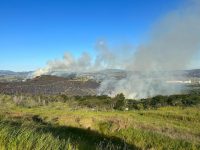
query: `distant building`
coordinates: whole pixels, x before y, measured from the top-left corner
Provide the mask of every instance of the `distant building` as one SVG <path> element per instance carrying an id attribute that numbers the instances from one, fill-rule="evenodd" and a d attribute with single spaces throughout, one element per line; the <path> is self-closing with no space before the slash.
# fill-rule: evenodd
<path id="1" fill-rule="evenodd" d="M 190 80 L 183 81 L 181 80 L 173 80 L 171 81 L 166 81 L 166 83 L 177 84 L 191 84 L 193 82 Z"/>
<path id="2" fill-rule="evenodd" d="M 190 80 L 187 81 L 185 81 L 182 83 L 190 84 L 193 82 Z"/>

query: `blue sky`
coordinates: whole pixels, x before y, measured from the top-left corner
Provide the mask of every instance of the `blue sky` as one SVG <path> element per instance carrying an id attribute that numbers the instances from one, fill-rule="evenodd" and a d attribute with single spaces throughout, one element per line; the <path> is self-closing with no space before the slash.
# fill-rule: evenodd
<path id="1" fill-rule="evenodd" d="M 175 9 L 183 4 L 184 0 L 0 0 L 0 70 L 11 70 L 18 71 L 33 70 L 44 66 L 49 59 L 61 58 L 65 51 L 70 51 L 76 56 L 80 55 L 84 50 L 94 55 L 95 51 L 94 52 L 95 43 L 100 39 L 106 40 L 109 44 L 114 45 L 122 43 L 130 43 L 137 46 L 145 37 L 148 32 L 155 22 L 168 12 Z"/>

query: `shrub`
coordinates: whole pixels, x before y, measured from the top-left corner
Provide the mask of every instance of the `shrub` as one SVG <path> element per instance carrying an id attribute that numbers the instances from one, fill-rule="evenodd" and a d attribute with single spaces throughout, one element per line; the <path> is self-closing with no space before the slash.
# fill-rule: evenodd
<path id="1" fill-rule="evenodd" d="M 115 109 L 120 110 L 124 110 L 125 104 L 125 96 L 121 93 L 119 94 L 117 94 L 114 99 L 116 102 L 114 108 Z"/>

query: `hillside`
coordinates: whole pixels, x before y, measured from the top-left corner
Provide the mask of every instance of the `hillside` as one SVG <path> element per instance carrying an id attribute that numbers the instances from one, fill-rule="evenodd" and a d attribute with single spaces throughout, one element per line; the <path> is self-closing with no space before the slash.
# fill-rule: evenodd
<path id="1" fill-rule="evenodd" d="M 55 94 L 64 93 L 70 95 L 92 95 L 96 94 L 96 90 L 99 84 L 97 82 L 90 80 L 85 81 L 79 80 L 71 80 L 66 78 L 53 76 L 45 75 L 43 76 L 42 76 L 27 80 L 23 82 L 8 82 L 0 83 L 0 93 L 11 94 L 15 94 L 20 93 L 37 95 L 40 94 Z"/>
<path id="2" fill-rule="evenodd" d="M 48 100 L 52 102 L 36 106 L 30 105 L 27 107 L 24 103 L 20 104 L 15 101 L 15 95 L 14 97 L 7 95 L 0 95 L 0 101 L 1 105 L 0 110 L 0 146 L 1 150 L 19 150 L 23 149 L 30 150 L 47 150 L 51 149 L 56 150 L 133 150 L 153 149 L 160 150 L 166 149 L 180 150 L 196 150 L 200 149 L 200 117 L 200 110 L 199 105 L 183 106 L 170 106 L 164 107 L 160 105 L 158 108 L 144 109 L 142 107 L 128 111 L 122 111 L 111 109 L 107 110 L 107 111 L 92 109 L 88 107 L 80 108 L 76 110 L 74 106 L 76 100 L 70 99 L 63 97 L 65 101 L 59 103 L 58 98 L 50 96 Z M 100 99 L 93 97 L 96 105 L 103 101 L 103 106 L 107 105 L 105 96 Z M 88 103 L 87 99 L 82 99 L 80 103 L 84 102 Z M 30 98 L 23 97 L 29 99 L 29 104 L 32 103 Z M 41 97 L 41 101 L 45 98 Z M 156 102 L 155 100 L 152 104 Z"/>
<path id="3" fill-rule="evenodd" d="M 78 73 L 50 72 L 54 75 L 44 75 L 33 78 L 27 79 L 27 76 L 30 75 L 30 72 L 23 72 L 19 73 L 10 71 L 0 71 L 0 93 L 11 94 L 31 94 L 35 95 L 40 94 L 50 94 L 52 95 L 62 93 L 70 95 L 77 95 L 81 96 L 86 95 L 93 95 L 97 94 L 97 90 L 100 85 L 102 81 L 111 79 L 115 81 L 120 80 L 127 77 L 130 72 L 122 70 L 116 69 L 109 69 L 100 71 L 96 72 Z M 178 79 L 176 80 L 191 80 L 195 83 L 200 83 L 200 68 L 195 70 L 175 71 L 170 73 Z M 136 75 L 140 75 L 142 72 L 135 72 Z M 189 86 L 189 91 L 191 88 Z"/>

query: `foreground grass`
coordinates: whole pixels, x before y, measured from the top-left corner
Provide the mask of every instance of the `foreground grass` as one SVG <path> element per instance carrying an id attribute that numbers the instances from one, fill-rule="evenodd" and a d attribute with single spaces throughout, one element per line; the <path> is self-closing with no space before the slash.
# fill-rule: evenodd
<path id="1" fill-rule="evenodd" d="M 65 103 L 55 102 L 50 104 L 47 106 L 43 106 L 31 108 L 18 107 L 11 103 L 1 106 L 0 111 L 1 116 L 0 127 L 0 146 L 2 150 L 33 149 L 51 149 L 56 150 L 69 149 L 81 149 L 85 150 L 92 149 L 152 149 L 200 149 L 200 110 L 199 106 L 182 108 L 183 107 L 165 107 L 153 110 L 121 111 L 98 111 L 86 109 L 77 110 L 73 110 Z"/>
<path id="2" fill-rule="evenodd" d="M 87 130 L 78 128 L 61 126 L 57 126 L 40 122 L 41 123 L 31 122 L 23 119 L 23 123 L 20 121 L 14 121 L 2 120 L 0 123 L 0 145 L 1 149 L 5 150 L 9 149 L 16 150 L 20 149 L 21 150 L 25 150 L 23 149 L 30 150 L 34 149 L 37 150 L 50 149 L 55 150 L 88 149 L 136 149 L 136 147 L 127 144 L 119 138 L 113 137 L 110 138 L 102 135 L 94 131 Z"/>

